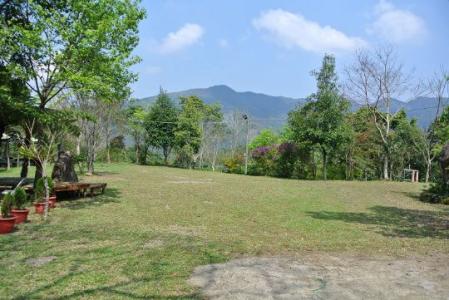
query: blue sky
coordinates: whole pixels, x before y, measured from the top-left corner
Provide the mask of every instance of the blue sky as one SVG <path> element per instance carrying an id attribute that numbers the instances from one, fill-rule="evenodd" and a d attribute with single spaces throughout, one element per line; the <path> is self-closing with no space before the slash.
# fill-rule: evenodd
<path id="1" fill-rule="evenodd" d="M 133 69 L 139 73 L 139 81 L 133 85 L 133 96 L 138 98 L 157 94 L 160 86 L 170 92 L 193 88 L 207 87 L 219 84 L 226 84 L 238 91 L 252 91 L 292 97 L 304 97 L 315 91 L 315 83 L 309 71 L 319 68 L 323 54 L 327 52 L 335 55 L 339 72 L 352 61 L 354 50 L 361 48 L 372 49 L 381 45 L 390 45 L 394 47 L 399 58 L 416 79 L 428 76 L 442 67 L 449 68 L 449 0 L 363 0 L 330 0 L 310 1 L 228 0 L 224 1 L 190 0 L 143 0 L 142 5 L 146 8 L 148 16 L 140 25 L 140 43 L 135 52 L 143 61 Z"/>

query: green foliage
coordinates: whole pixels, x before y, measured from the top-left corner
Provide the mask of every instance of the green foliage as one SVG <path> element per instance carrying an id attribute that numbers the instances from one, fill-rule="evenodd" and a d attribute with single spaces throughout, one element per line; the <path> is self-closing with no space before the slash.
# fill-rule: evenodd
<path id="1" fill-rule="evenodd" d="M 7 193 L 3 198 L 2 200 L 1 207 L 1 215 L 3 218 L 7 218 L 11 216 L 11 210 L 14 203 L 14 197 L 11 193 Z"/>
<path id="2" fill-rule="evenodd" d="M 188 165 L 191 167 L 194 160 L 194 156 L 199 152 L 204 136 L 204 124 L 209 123 L 220 122 L 223 117 L 221 110 L 221 106 L 215 104 L 211 105 L 205 104 L 201 99 L 196 96 L 190 96 L 188 97 L 181 97 L 180 101 L 181 103 L 181 110 L 178 116 L 178 121 L 175 132 L 175 141 L 178 152 L 178 166 L 181 156 L 184 165 L 186 159 L 186 155 L 191 155 Z M 216 126 L 213 130 L 220 130 L 220 126 Z"/>
<path id="3" fill-rule="evenodd" d="M 176 143 L 178 148 L 181 149 L 185 146 L 188 145 L 192 152 L 193 153 L 197 153 L 200 147 L 201 143 L 202 132 L 201 123 L 204 119 L 204 114 L 206 107 L 203 101 L 199 98 L 195 96 L 190 96 L 188 97 L 183 97 L 180 99 L 181 103 L 181 111 L 178 117 L 178 124 L 176 129 L 175 136 Z"/>
<path id="4" fill-rule="evenodd" d="M 26 191 L 23 188 L 19 187 L 15 189 L 14 194 L 14 207 L 17 209 L 24 209 L 24 207 L 28 199 Z"/>
<path id="5" fill-rule="evenodd" d="M 189 144 L 187 144 L 183 146 L 178 150 L 176 159 L 175 164 L 176 166 L 184 168 L 191 168 L 193 165 L 193 158 L 194 152 L 192 148 Z"/>
<path id="6" fill-rule="evenodd" d="M 34 194 L 35 200 L 39 202 L 40 201 L 46 196 L 45 184 L 45 180 L 47 180 L 48 188 L 50 194 L 52 192 L 54 187 L 54 183 L 52 179 L 48 177 L 42 177 L 37 180 L 34 189 Z"/>
<path id="7" fill-rule="evenodd" d="M 340 96 L 337 86 L 337 78 L 335 72 L 335 60 L 333 56 L 325 55 L 322 66 L 320 71 L 313 74 L 316 75 L 318 92 L 309 96 L 309 101 L 305 105 L 294 110 L 289 113 L 289 125 L 291 129 L 293 139 L 296 143 L 311 147 L 318 147 L 322 155 L 324 180 L 327 178 L 327 165 L 329 157 L 342 145 L 348 142 L 349 138 L 349 131 L 344 121 L 349 107 L 349 102 Z"/>
<path id="8" fill-rule="evenodd" d="M 435 136 L 436 144 L 433 150 L 434 154 L 438 156 L 441 152 L 443 148 L 443 147 L 449 140 L 449 106 L 444 109 L 444 110 L 441 115 L 431 126 L 430 130 L 433 130 L 434 136 Z"/>
<path id="9" fill-rule="evenodd" d="M 274 132 L 270 129 L 263 129 L 249 144 L 249 150 L 253 150 L 260 147 L 267 146 L 275 145 L 279 143 L 280 141 L 280 137 Z"/>
<path id="10" fill-rule="evenodd" d="M 127 0 L 115 0 L 93 1 L 88 0 L 72 1 L 12 1 L 11 7 L 6 7 L 14 11 L 14 18 L 2 19 L 2 37 L 0 41 L 2 60 L 6 61 L 7 67 L 16 76 L 26 81 L 32 80 L 35 84 L 29 86 L 38 96 L 41 109 L 65 88 L 69 85 L 72 89 L 93 91 L 107 99 L 113 99 L 122 98 L 129 93 L 128 84 L 137 78 L 128 68 L 139 60 L 131 55 L 138 42 L 138 22 L 144 18 L 145 13 L 139 6 L 139 1 Z M 24 59 L 16 59 L 18 53 Z M 48 76 L 41 76 L 42 72 L 46 72 Z"/>
<path id="11" fill-rule="evenodd" d="M 159 94 L 154 104 L 151 106 L 149 111 L 145 118 L 144 125 L 146 132 L 149 145 L 158 148 L 162 149 L 164 156 L 165 164 L 171 151 L 171 150 L 175 145 L 175 132 L 178 112 L 174 104 L 165 91 L 161 89 Z"/>
<path id="12" fill-rule="evenodd" d="M 243 174 L 244 163 L 244 159 L 243 155 L 236 155 L 232 157 L 224 160 L 224 168 L 225 166 L 224 172 L 229 173 L 239 174 Z"/>

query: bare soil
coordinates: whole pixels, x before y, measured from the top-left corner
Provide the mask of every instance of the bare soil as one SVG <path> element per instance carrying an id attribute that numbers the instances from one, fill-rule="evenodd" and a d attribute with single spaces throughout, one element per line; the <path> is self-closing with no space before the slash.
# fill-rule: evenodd
<path id="1" fill-rule="evenodd" d="M 308 255 L 301 258 L 269 257 L 262 258 L 258 257 L 238 259 L 222 264 L 214 264 L 197 267 L 189 281 L 189 283 L 201 289 L 201 293 L 208 299 L 449 299 L 449 255 L 445 254 L 406 258 L 378 257 L 361 257 L 321 254 L 319 255 Z"/>

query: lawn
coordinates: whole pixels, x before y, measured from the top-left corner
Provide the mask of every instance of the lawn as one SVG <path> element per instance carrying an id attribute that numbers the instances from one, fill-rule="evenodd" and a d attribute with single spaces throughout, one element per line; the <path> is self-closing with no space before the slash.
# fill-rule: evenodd
<path id="1" fill-rule="evenodd" d="M 60 202 L 58 208 L 51 212 L 50 220 L 45 224 L 37 215 L 31 215 L 31 222 L 20 226 L 13 234 L 0 236 L 0 298 L 105 299 L 158 299 L 199 298 L 198 291 L 186 283 L 194 267 L 199 265 L 226 261 L 234 257 L 283 255 L 295 257 L 309 252 L 346 253 L 353 255 L 408 256 L 438 252 L 449 253 L 449 207 L 420 203 L 416 198 L 423 186 L 419 184 L 387 182 L 304 181 L 234 175 L 171 168 L 138 166 L 126 164 L 98 165 L 99 174 L 82 180 L 109 183 L 106 194 L 96 198 Z M 54 261 L 38 266 L 29 266 L 27 260 L 52 256 Z M 14 169 L 9 172 L 1 172 L 0 176 L 11 176 L 19 171 Z"/>

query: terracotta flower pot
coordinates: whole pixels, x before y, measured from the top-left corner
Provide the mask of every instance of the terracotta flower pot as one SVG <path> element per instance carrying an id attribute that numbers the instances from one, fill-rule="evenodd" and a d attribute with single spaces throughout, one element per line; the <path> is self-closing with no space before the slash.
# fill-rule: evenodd
<path id="1" fill-rule="evenodd" d="M 25 209 L 21 210 L 17 209 L 13 209 L 11 212 L 11 213 L 15 218 L 16 216 L 16 224 L 19 224 L 27 221 L 27 218 L 29 213 L 29 209 Z"/>
<path id="2" fill-rule="evenodd" d="M 0 217 L 0 234 L 6 234 L 12 232 L 12 231 L 14 228 L 16 217 L 14 217 L 4 218 Z"/>
<path id="3" fill-rule="evenodd" d="M 41 202 L 36 202 L 38 203 L 34 203 L 35 211 L 35 213 L 40 214 L 44 214 L 45 208 L 45 203 Z"/>
<path id="4" fill-rule="evenodd" d="M 57 201 L 56 196 L 50 196 L 49 199 L 49 206 L 50 208 L 54 208 L 56 207 L 56 203 Z"/>

